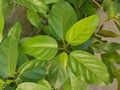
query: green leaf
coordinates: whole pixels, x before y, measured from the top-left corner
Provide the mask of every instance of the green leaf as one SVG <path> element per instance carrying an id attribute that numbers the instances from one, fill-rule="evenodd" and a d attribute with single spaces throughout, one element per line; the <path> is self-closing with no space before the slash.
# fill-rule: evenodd
<path id="1" fill-rule="evenodd" d="M 0 47 L 0 73 L 1 71 L 0 76 L 2 78 L 13 77 L 14 76 L 17 62 L 18 52 L 18 39 L 20 35 L 20 32 L 18 35 L 19 25 L 18 23 L 17 25 L 15 24 L 10 30 L 8 36 L 7 37 L 2 43 Z M 13 30 L 14 28 L 14 32 Z"/>
<path id="2" fill-rule="evenodd" d="M 31 24 L 36 27 L 39 28 L 40 20 L 38 14 L 33 10 L 29 10 L 31 9 L 27 10 L 27 17 Z"/>
<path id="3" fill-rule="evenodd" d="M 69 69 L 69 72 L 72 72 L 75 76 L 80 77 L 81 80 L 87 83 L 94 84 L 106 84 L 110 83 L 107 81 L 109 81 L 109 77 L 106 66 L 105 67 L 104 63 L 92 55 L 84 51 L 77 50 L 72 52 L 71 52 L 69 61 L 68 65 Z"/>
<path id="4" fill-rule="evenodd" d="M 20 22 L 16 22 L 13 27 L 12 27 L 8 33 L 8 37 L 14 35 L 17 40 L 19 40 L 21 35 L 21 29 L 22 31 Z"/>
<path id="5" fill-rule="evenodd" d="M 53 59 L 53 61 L 50 66 L 49 71 L 48 80 L 49 78 L 50 83 L 54 88 L 58 88 L 63 84 L 64 84 L 68 77 L 67 73 L 67 69 L 63 67 L 63 63 L 62 65 L 61 60 L 60 54 L 59 56 L 55 57 L 55 59 Z"/>
<path id="6" fill-rule="evenodd" d="M 25 54 L 21 47 L 19 47 L 18 50 L 19 51 L 17 61 L 17 69 L 19 67 L 24 63 L 28 61 L 27 55 Z"/>
<path id="7" fill-rule="evenodd" d="M 90 16 L 79 21 L 74 24 L 68 31 L 66 35 L 66 40 L 70 45 L 75 46 L 80 44 L 83 43 L 88 40 L 93 33 L 97 26 L 99 22 L 99 16 L 97 15 L 93 15 L 91 16 Z"/>
<path id="8" fill-rule="evenodd" d="M 8 16 L 12 11 L 13 10 L 15 5 L 14 0 L 3 0 L 3 4 L 2 8 L 3 14 L 4 17 Z"/>
<path id="9" fill-rule="evenodd" d="M 52 36 L 53 36 L 57 39 L 59 40 L 63 40 L 65 37 L 66 33 L 71 26 L 76 22 L 76 16 L 75 12 L 72 7 L 68 2 L 64 1 L 65 2 L 60 2 L 56 4 L 54 4 L 51 10 L 49 19 L 47 20 L 49 20 L 49 24 L 50 28 L 49 30 Z"/>
<path id="10" fill-rule="evenodd" d="M 28 82 L 22 83 L 19 85 L 18 86 L 16 90 L 51 90 L 52 88 L 47 81 L 43 80 L 42 81 L 38 83 L 34 83 Z"/>
<path id="11" fill-rule="evenodd" d="M 96 33 L 99 35 L 105 37 L 109 37 L 116 38 L 120 37 L 120 35 L 115 33 L 111 31 L 106 30 L 102 30 Z"/>
<path id="12" fill-rule="evenodd" d="M 47 4 L 56 3 L 64 0 L 42 0 Z"/>
<path id="13" fill-rule="evenodd" d="M 4 23 L 4 19 L 2 13 L 2 4 L 3 0 L 0 0 L 0 43 L 2 41 L 3 37 L 3 33 Z"/>
<path id="14" fill-rule="evenodd" d="M 71 73 L 70 76 L 66 81 L 61 87 L 60 90 L 87 90 L 87 84 L 85 82 L 81 81 L 82 80 Z"/>
<path id="15" fill-rule="evenodd" d="M 98 8 L 98 6 L 92 1 L 94 0 L 84 0 L 84 2 L 82 6 L 80 8 L 81 13 L 84 15 L 91 15 L 95 14 Z"/>
<path id="16" fill-rule="evenodd" d="M 0 78 L 0 90 L 2 90 L 4 85 L 3 79 L 2 81 Z"/>
<path id="17" fill-rule="evenodd" d="M 21 43 L 21 47 L 23 48 L 24 52 L 31 56 L 35 57 L 36 59 L 45 60 L 50 60 L 51 59 L 56 55 L 57 51 L 58 45 L 55 39 L 49 36 L 41 35 L 40 36 L 36 36 L 31 38 L 29 38 L 25 40 Z"/>
<path id="18" fill-rule="evenodd" d="M 17 78 L 19 78 L 23 81 L 28 81 L 26 82 L 31 81 L 29 82 L 34 81 L 35 81 L 35 82 L 40 80 L 44 78 L 45 78 L 46 72 L 46 65 L 44 61 L 38 60 L 32 60 L 30 61 L 29 61 L 20 66 L 19 70 L 18 68 L 19 77 Z"/>
<path id="19" fill-rule="evenodd" d="M 119 7 L 120 9 L 120 3 L 115 2 L 111 0 L 104 0 L 103 5 L 104 11 L 106 11 L 109 17 L 110 18 L 114 18 L 120 11 Z"/>
<path id="20" fill-rule="evenodd" d="M 64 68 L 66 68 L 68 60 L 68 56 L 66 52 L 62 52 L 60 55 L 60 59 L 62 64 Z"/>
<path id="21" fill-rule="evenodd" d="M 68 0 L 69 2 L 73 4 L 76 8 L 80 8 L 83 4 L 85 0 Z"/>
<path id="22" fill-rule="evenodd" d="M 41 0 L 16 0 L 18 4 L 22 5 L 37 12 L 44 14 L 47 14 L 45 13 L 49 11 L 47 10 L 49 10 L 47 5 Z"/>

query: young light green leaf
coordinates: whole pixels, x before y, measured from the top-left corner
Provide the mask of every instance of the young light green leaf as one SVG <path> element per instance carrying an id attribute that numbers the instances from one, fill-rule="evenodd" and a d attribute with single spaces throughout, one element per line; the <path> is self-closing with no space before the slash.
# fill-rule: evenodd
<path id="1" fill-rule="evenodd" d="M 81 80 L 88 83 L 93 84 L 108 84 L 109 82 L 109 77 L 108 72 L 106 67 L 102 61 L 101 61 L 89 53 L 84 51 L 77 50 L 72 52 L 71 51 L 70 58 L 68 64 L 69 72 L 72 72 L 75 76 L 80 77 Z"/>
<path id="2" fill-rule="evenodd" d="M 13 77 L 15 72 L 17 62 L 18 52 L 18 40 L 20 37 L 20 31 L 21 33 L 20 24 L 18 23 L 14 25 L 10 30 L 7 37 L 2 43 L 0 47 L 0 73 L 1 71 L 0 76 L 2 78 Z"/>
<path id="3" fill-rule="evenodd" d="M 29 38 L 25 40 L 21 43 L 21 47 L 23 48 L 24 52 L 31 56 L 35 57 L 36 59 L 45 60 L 50 60 L 51 59 L 56 55 L 57 51 L 58 45 L 55 39 L 49 36 L 41 35 L 39 36 L 37 36 Z"/>
<path id="4" fill-rule="evenodd" d="M 97 15 L 94 15 L 90 16 L 79 21 L 72 26 L 68 31 L 66 35 L 66 40 L 70 45 L 75 46 L 80 44 L 88 40 L 93 33 L 97 26 L 99 22 L 99 16 Z"/>
<path id="5" fill-rule="evenodd" d="M 96 33 L 99 35 L 105 37 L 109 37 L 116 38 L 120 37 L 120 35 L 108 30 L 102 30 Z"/>
<path id="6" fill-rule="evenodd" d="M 51 64 L 49 70 L 48 78 L 52 86 L 57 89 L 58 88 L 62 85 L 64 84 L 68 77 L 67 70 L 67 69 L 63 67 L 63 63 L 62 65 L 60 58 L 61 60 L 60 55 L 56 57 L 55 58 Z"/>
<path id="7" fill-rule="evenodd" d="M 68 60 L 68 56 L 66 52 L 62 52 L 60 55 L 60 59 L 61 63 L 62 64 L 64 68 L 66 68 Z"/>
<path id="8" fill-rule="evenodd" d="M 37 60 L 33 60 L 29 61 L 20 66 L 19 70 L 18 68 L 19 75 L 18 79 L 19 78 L 23 81 L 28 81 L 26 82 L 31 81 L 38 81 L 44 78 L 45 78 L 46 72 L 46 66 L 45 61 Z"/>
<path id="9" fill-rule="evenodd" d="M 70 4 L 68 2 L 64 1 L 65 2 L 60 2 L 56 4 L 54 4 L 51 10 L 49 20 L 48 18 L 49 22 L 50 28 L 49 30 L 52 36 L 53 36 L 57 39 L 59 40 L 63 40 L 65 37 L 67 31 L 76 21 L 76 15 L 74 10 Z"/>
<path id="10" fill-rule="evenodd" d="M 16 89 L 17 90 L 51 90 L 52 88 L 48 82 L 49 81 L 43 80 L 38 83 L 36 83 L 28 82 L 22 83 L 19 85 L 18 86 Z"/>
<path id="11" fill-rule="evenodd" d="M 47 4 L 56 3 L 64 0 L 42 0 Z"/>
<path id="12" fill-rule="evenodd" d="M 120 9 L 120 3 L 115 2 L 111 0 L 104 0 L 103 5 L 104 11 L 106 11 L 109 17 L 110 18 L 114 18 L 120 11 L 119 7 Z"/>
<path id="13" fill-rule="evenodd" d="M 39 28 L 40 22 L 40 20 L 38 14 L 33 10 L 29 10 L 31 9 L 27 10 L 27 17 L 31 24 L 36 27 Z"/>
<path id="14" fill-rule="evenodd" d="M 41 13 L 46 14 L 47 11 L 48 13 L 48 9 L 49 10 L 47 5 L 41 0 L 16 0 L 18 4 L 22 5 L 37 12 Z"/>
<path id="15" fill-rule="evenodd" d="M 0 43 L 2 41 L 3 37 L 3 33 L 4 23 L 4 19 L 2 13 L 2 4 L 3 0 L 0 0 Z"/>

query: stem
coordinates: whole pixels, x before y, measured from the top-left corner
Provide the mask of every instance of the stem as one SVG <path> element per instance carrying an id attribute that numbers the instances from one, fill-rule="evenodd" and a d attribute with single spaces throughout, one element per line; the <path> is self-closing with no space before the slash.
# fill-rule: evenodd
<path id="1" fill-rule="evenodd" d="M 92 0 L 99 8 L 103 10 L 103 8 L 96 0 Z"/>

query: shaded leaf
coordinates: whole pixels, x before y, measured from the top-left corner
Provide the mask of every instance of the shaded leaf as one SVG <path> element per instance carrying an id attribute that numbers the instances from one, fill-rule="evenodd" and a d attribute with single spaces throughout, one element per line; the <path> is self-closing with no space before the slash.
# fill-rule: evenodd
<path id="1" fill-rule="evenodd" d="M 29 38 L 25 40 L 21 43 L 21 47 L 23 48 L 24 52 L 28 54 L 29 55 L 41 60 L 50 60 L 51 59 L 56 55 L 58 46 L 56 40 L 53 38 L 49 36 L 41 35 L 39 36 L 37 36 Z"/>
<path id="2" fill-rule="evenodd" d="M 58 88 L 63 84 L 64 84 L 68 77 L 67 74 L 67 69 L 63 67 L 63 63 L 62 65 L 60 56 L 57 56 L 53 61 L 50 66 L 49 70 L 49 74 L 48 77 L 51 84 L 54 88 Z"/>
<path id="3" fill-rule="evenodd" d="M 26 61 L 23 65 L 22 64 L 18 70 L 19 75 L 18 79 L 19 78 L 23 81 L 32 81 L 36 82 L 44 78 L 45 78 L 46 72 L 46 66 L 45 62 L 44 62 L 40 60 L 32 60 L 27 62 Z"/>
<path id="4" fill-rule="evenodd" d="M 4 85 L 3 79 L 2 81 L 0 78 L 0 90 L 2 90 Z"/>
<path id="5" fill-rule="evenodd" d="M 69 3 L 64 1 L 65 2 L 60 2 L 56 4 L 53 5 L 51 10 L 49 19 L 47 20 L 49 20 L 49 24 L 50 28 L 49 30 L 52 36 L 53 36 L 57 39 L 59 40 L 63 40 L 65 37 L 67 31 L 76 21 L 76 16 L 75 12 L 72 7 Z"/>
<path id="6" fill-rule="evenodd" d="M 104 11 L 106 11 L 109 17 L 110 18 L 114 18 L 120 11 L 119 7 L 120 9 L 120 3 L 115 2 L 111 0 L 104 0 L 103 5 Z"/>
<path id="7" fill-rule="evenodd" d="M 96 33 L 99 35 L 105 37 L 110 37 L 115 38 L 120 37 L 120 35 L 115 33 L 111 31 L 106 30 L 102 30 Z"/>

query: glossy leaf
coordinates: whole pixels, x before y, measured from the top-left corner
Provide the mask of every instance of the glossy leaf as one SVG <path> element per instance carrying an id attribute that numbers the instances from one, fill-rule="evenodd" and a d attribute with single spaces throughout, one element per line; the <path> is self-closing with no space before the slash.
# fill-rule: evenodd
<path id="1" fill-rule="evenodd" d="M 120 3 L 115 2 L 111 0 L 104 0 L 103 5 L 104 11 L 106 11 L 109 17 L 110 18 L 114 18 L 120 11 L 119 7 L 120 9 Z"/>
<path id="2" fill-rule="evenodd" d="M 115 38 L 120 37 L 120 35 L 115 33 L 111 31 L 106 30 L 102 30 L 96 33 L 99 35 L 105 37 L 110 37 Z"/>
<path id="3" fill-rule="evenodd" d="M 2 13 L 2 4 L 3 0 L 0 0 L 0 43 L 2 41 L 3 37 L 3 33 L 4 23 L 4 19 Z"/>
<path id="4" fill-rule="evenodd" d="M 46 14 L 47 11 L 48 13 L 48 6 L 41 0 L 16 0 L 18 4 L 22 5 L 37 12 L 41 13 Z"/>
<path id="5" fill-rule="evenodd" d="M 72 52 L 71 52 L 69 61 L 68 65 L 69 69 L 69 72 L 72 72 L 75 76 L 80 77 L 81 80 L 88 83 L 93 84 L 108 84 L 109 82 L 109 77 L 106 66 L 105 67 L 104 63 L 92 55 L 84 51 L 77 50 Z"/>
<path id="6" fill-rule="evenodd" d="M 80 78 L 76 76 L 71 73 L 70 76 L 63 85 L 64 86 L 61 86 L 60 90 L 87 90 L 87 84 L 85 82 L 81 81 L 81 79 Z"/>
<path id="7" fill-rule="evenodd" d="M 34 11 L 29 9 L 27 12 L 27 17 L 31 24 L 36 27 L 39 28 L 40 20 L 38 14 Z"/>
<path id="8" fill-rule="evenodd" d="M 42 82 L 36 83 L 28 82 L 22 83 L 19 85 L 18 86 L 16 90 L 51 90 L 52 89 L 48 82 L 44 80 L 40 81 Z"/>
<path id="9" fill-rule="evenodd" d="M 42 0 L 47 4 L 56 3 L 64 0 Z"/>
<path id="10" fill-rule="evenodd" d="M 58 46 L 56 40 L 49 36 L 41 35 L 42 36 L 37 36 L 24 40 L 21 44 L 22 49 L 23 47 L 24 52 L 28 54 L 29 55 L 41 60 L 50 60 L 51 59 L 56 55 Z"/>
<path id="11" fill-rule="evenodd" d="M 55 88 L 59 88 L 62 84 L 64 84 L 68 77 L 67 73 L 67 69 L 63 67 L 63 64 L 61 62 L 60 56 L 57 56 L 53 61 L 50 66 L 49 71 L 48 77 L 51 85 Z"/>
<path id="12" fill-rule="evenodd" d="M 60 59 L 61 63 L 62 64 L 64 68 L 66 68 L 68 60 L 68 56 L 66 52 L 62 52 L 60 55 Z"/>
<path id="13" fill-rule="evenodd" d="M 19 70 L 18 68 L 19 75 L 18 79 L 19 78 L 23 81 L 28 81 L 26 82 L 30 81 L 34 81 L 35 82 L 40 80 L 44 78 L 45 78 L 46 72 L 46 65 L 44 61 L 38 60 L 33 60 L 29 61 L 20 66 Z"/>
<path id="14" fill-rule="evenodd" d="M 99 16 L 97 15 L 93 15 L 91 16 L 90 16 L 79 21 L 74 24 L 68 31 L 66 36 L 66 40 L 70 45 L 75 46 L 80 44 L 83 43 L 88 40 L 93 33 L 97 26 L 99 22 Z"/>
<path id="15" fill-rule="evenodd" d="M 56 4 L 53 5 L 50 13 L 49 22 L 50 29 L 49 30 L 52 36 L 53 36 L 57 39 L 59 40 L 63 40 L 65 37 L 67 31 L 76 21 L 76 16 L 75 12 L 72 7 L 69 3 L 64 1 L 65 2 L 60 2 Z"/>
<path id="16" fill-rule="evenodd" d="M 7 37 L 2 43 L 0 47 L 0 73 L 1 71 L 0 76 L 2 78 L 13 77 L 15 72 L 17 62 L 18 50 L 18 38 L 21 38 L 18 36 L 20 36 L 20 32 L 18 35 L 18 32 L 17 32 L 19 29 L 19 24 L 16 25 L 16 23 L 10 30 L 8 36 Z M 13 30 L 14 28 L 14 32 Z"/>

